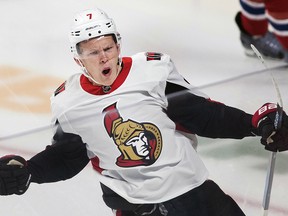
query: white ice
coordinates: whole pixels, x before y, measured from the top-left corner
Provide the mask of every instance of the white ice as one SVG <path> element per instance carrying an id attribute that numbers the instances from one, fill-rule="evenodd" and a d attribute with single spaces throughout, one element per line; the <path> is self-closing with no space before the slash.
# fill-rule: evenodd
<path id="1" fill-rule="evenodd" d="M 51 133 L 47 128 L 50 122 L 49 103 L 49 96 L 68 76 L 79 71 L 70 54 L 68 38 L 69 27 L 74 13 L 83 9 L 98 7 L 106 11 L 115 21 L 122 38 L 122 55 L 127 56 L 142 51 L 154 51 L 168 53 L 173 59 L 179 71 L 192 84 L 199 87 L 213 99 L 245 110 L 252 113 L 266 101 L 277 102 L 277 97 L 269 73 L 262 72 L 263 66 L 257 59 L 245 56 L 239 40 L 239 32 L 234 21 L 234 16 L 240 8 L 238 0 L 221 0 L 215 1 L 201 0 L 140 0 L 136 1 L 130 0 L 83 1 L 77 0 L 47 1 L 25 0 L 0 0 L 0 117 L 1 121 L 0 138 L 0 155 L 11 154 L 19 154 L 28 159 L 36 153 L 42 150 L 50 143 Z M 249 216 L 261 215 L 262 203 L 266 174 L 270 153 L 264 150 L 257 137 L 240 140 L 215 140 L 199 138 L 198 151 L 210 172 L 210 178 L 216 181 L 224 191 L 231 195 Z M 110 209 L 105 206 L 102 200 L 98 182 L 89 164 L 79 175 L 69 181 L 40 185 L 32 184 L 27 192 L 21 196 L 0 197 L 0 215 L 19 216 L 78 216 L 83 215 L 94 216 L 112 215 Z M 269 215 L 278 216 L 288 215 L 287 199 L 288 183 L 287 153 L 278 153 L 276 163 Z M 280 88 L 285 108 L 287 104 L 288 76 L 287 67 L 272 71 Z M 266 59 L 267 67 L 276 67 L 284 63 Z M 24 131 L 29 134 L 20 136 Z"/>

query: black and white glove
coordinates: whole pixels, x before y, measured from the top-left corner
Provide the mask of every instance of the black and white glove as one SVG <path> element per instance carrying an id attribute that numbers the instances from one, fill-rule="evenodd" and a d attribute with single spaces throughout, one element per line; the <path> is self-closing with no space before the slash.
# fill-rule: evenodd
<path id="1" fill-rule="evenodd" d="M 31 178 L 31 176 L 27 168 L 27 163 L 25 159 L 20 156 L 14 155 L 7 155 L 0 158 L 0 195 L 8 195 L 15 194 L 20 195 L 24 193 L 25 193 L 29 186 Z"/>
<path id="2" fill-rule="evenodd" d="M 288 118 L 285 112 L 281 110 L 282 108 L 273 103 L 267 103 L 257 110 L 253 116 L 252 121 L 252 125 L 256 128 L 257 134 L 261 136 L 261 142 L 265 147 L 265 149 L 271 151 L 275 152 L 280 151 L 284 151 L 288 150 Z"/>

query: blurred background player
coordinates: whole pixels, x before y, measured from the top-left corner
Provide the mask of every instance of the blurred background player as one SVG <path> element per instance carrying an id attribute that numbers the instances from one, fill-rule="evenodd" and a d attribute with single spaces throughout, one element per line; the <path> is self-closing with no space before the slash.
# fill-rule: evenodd
<path id="1" fill-rule="evenodd" d="M 288 62 L 288 0 L 240 0 L 241 11 L 237 13 L 235 20 L 240 30 L 240 39 L 243 46 L 247 55 L 252 56 L 255 54 L 249 45 L 252 44 L 259 50 L 261 54 L 269 58 L 283 60 Z"/>

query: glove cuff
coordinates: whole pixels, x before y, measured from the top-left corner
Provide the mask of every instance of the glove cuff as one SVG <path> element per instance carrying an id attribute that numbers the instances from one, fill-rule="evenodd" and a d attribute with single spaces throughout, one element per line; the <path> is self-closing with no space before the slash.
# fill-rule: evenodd
<path id="1" fill-rule="evenodd" d="M 273 103 L 267 103 L 265 104 L 255 112 L 252 118 L 252 123 L 253 127 L 258 128 L 258 127 L 260 123 L 263 119 L 265 117 L 270 113 L 278 111 L 277 110 L 277 104 Z"/>

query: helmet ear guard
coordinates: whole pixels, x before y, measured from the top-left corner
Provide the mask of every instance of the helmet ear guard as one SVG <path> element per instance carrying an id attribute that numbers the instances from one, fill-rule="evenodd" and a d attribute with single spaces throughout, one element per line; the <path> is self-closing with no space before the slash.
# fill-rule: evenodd
<path id="1" fill-rule="evenodd" d="M 78 56 L 77 47 L 76 47 L 78 43 L 89 40 L 89 39 L 107 35 L 111 35 L 111 34 L 115 36 L 116 42 L 118 44 L 120 44 L 121 37 L 116 28 L 116 26 L 113 20 L 114 19 L 109 18 L 107 14 L 103 11 L 97 8 L 97 9 L 86 10 L 79 13 L 75 15 L 69 37 L 71 45 L 71 52 L 76 56 Z"/>

